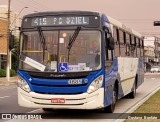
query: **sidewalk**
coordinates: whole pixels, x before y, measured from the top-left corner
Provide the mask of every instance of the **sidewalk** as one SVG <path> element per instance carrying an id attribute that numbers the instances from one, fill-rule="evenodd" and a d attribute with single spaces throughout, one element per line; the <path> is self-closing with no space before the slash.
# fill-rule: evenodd
<path id="1" fill-rule="evenodd" d="M 10 77 L 10 82 L 9 80 L 8 82 L 6 77 L 0 77 L 0 86 L 5 85 L 15 84 L 17 81 L 17 76 L 13 76 L 15 77 Z"/>
<path id="2" fill-rule="evenodd" d="M 144 77 L 152 76 L 155 77 L 160 77 L 160 72 L 153 73 L 147 72 L 144 74 Z"/>
<path id="3" fill-rule="evenodd" d="M 160 75 L 160 72 L 153 73 L 147 72 L 143 75 L 147 76 L 148 75 L 152 75 L 152 76 L 156 75 Z"/>

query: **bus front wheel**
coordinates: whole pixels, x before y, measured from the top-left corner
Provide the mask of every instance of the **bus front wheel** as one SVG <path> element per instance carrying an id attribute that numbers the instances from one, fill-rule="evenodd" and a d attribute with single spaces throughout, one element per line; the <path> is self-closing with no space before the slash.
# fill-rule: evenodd
<path id="1" fill-rule="evenodd" d="M 112 103 L 108 106 L 104 108 L 104 111 L 109 113 L 113 113 L 115 109 L 116 102 L 117 98 L 117 90 L 115 86 L 114 87 L 112 95 Z"/>

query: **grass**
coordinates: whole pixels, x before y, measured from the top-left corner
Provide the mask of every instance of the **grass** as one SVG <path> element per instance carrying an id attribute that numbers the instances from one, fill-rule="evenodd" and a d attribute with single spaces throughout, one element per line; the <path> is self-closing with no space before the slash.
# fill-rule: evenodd
<path id="1" fill-rule="evenodd" d="M 142 114 L 144 113 L 144 115 L 147 114 L 152 114 L 156 113 L 154 114 L 159 114 L 160 117 L 160 90 L 157 92 L 152 96 L 145 102 L 136 110 L 133 112 L 134 114 L 138 113 L 142 113 Z M 160 122 L 160 118 L 158 121 L 158 119 L 154 120 L 155 119 L 127 119 L 123 122 Z M 142 118 L 144 118 L 144 116 L 142 115 Z"/>

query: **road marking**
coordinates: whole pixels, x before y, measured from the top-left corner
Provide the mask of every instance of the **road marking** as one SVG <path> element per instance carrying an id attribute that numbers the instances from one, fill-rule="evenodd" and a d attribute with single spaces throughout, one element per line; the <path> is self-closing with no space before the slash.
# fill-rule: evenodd
<path id="1" fill-rule="evenodd" d="M 0 99 L 5 98 L 11 97 L 9 96 L 2 96 L 4 97 L 0 97 Z"/>
<path id="2" fill-rule="evenodd" d="M 36 109 L 34 110 L 26 113 L 33 113 L 37 111 L 41 110 L 43 109 Z"/>

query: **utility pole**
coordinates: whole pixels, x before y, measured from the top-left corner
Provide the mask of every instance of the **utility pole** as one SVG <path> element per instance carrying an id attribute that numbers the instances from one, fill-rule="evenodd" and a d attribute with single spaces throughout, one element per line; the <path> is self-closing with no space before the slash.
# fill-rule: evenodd
<path id="1" fill-rule="evenodd" d="M 8 30 L 7 37 L 7 62 L 6 73 L 7 81 L 10 81 L 10 56 L 9 43 L 10 27 L 10 8 L 11 0 L 8 0 L 8 19 L 7 17 L 8 21 L 7 32 Z"/>
<path id="2" fill-rule="evenodd" d="M 159 51 L 160 44 L 158 40 L 156 40 L 155 47 L 155 52 L 156 58 L 155 56 L 157 64 L 157 66 L 160 59 L 160 49 Z M 160 26 L 160 21 L 154 21 L 153 24 L 155 26 Z"/>

